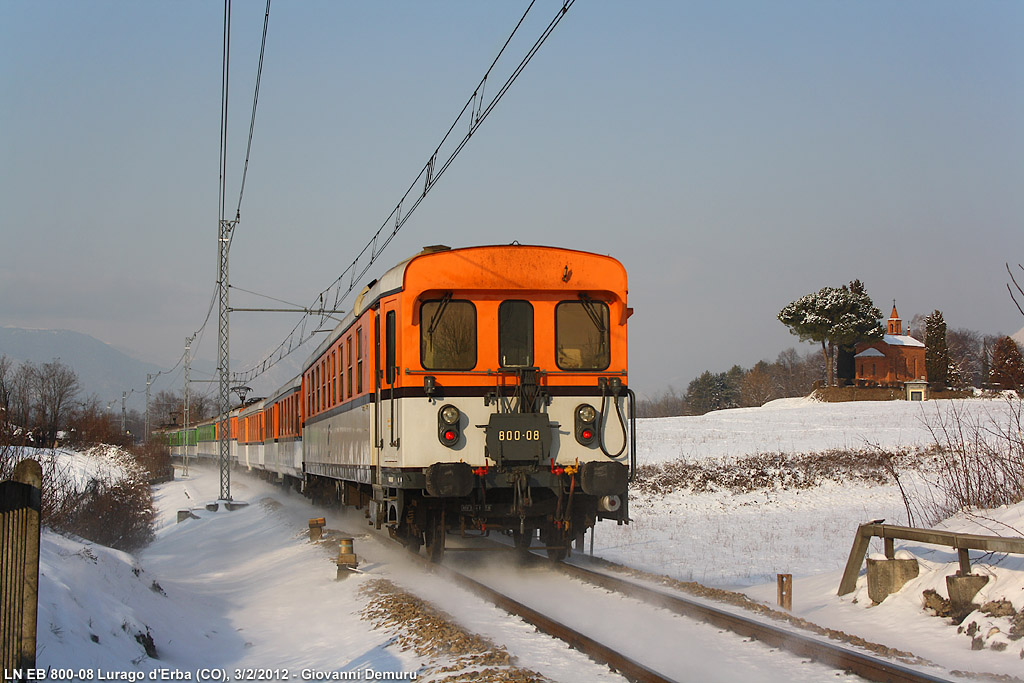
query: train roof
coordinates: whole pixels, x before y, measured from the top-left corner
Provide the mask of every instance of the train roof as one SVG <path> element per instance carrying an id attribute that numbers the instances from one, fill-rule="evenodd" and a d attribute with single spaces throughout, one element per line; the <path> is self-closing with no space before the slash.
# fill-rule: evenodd
<path id="1" fill-rule="evenodd" d="M 299 390 L 301 386 L 301 375 L 295 377 L 287 383 L 270 394 L 265 400 L 266 404 L 271 404 L 286 396 Z"/>
<path id="2" fill-rule="evenodd" d="M 263 411 L 264 405 L 267 399 L 261 398 L 256 398 L 246 403 L 245 406 L 241 407 L 238 414 L 241 417 L 245 417 Z"/>
<path id="3" fill-rule="evenodd" d="M 355 299 L 352 308 L 306 360 L 306 368 L 346 332 L 355 320 L 385 296 L 399 291 L 410 290 L 418 293 L 433 290 L 535 289 L 598 292 L 608 292 L 625 300 L 628 282 L 625 268 L 613 257 L 573 249 L 513 243 L 514 244 L 477 246 L 452 249 L 443 245 L 430 246 L 393 266 L 378 279 L 370 282 Z"/>

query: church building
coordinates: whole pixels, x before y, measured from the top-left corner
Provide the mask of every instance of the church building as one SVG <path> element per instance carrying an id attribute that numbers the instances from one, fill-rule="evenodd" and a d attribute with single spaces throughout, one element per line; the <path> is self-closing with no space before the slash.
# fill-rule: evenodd
<path id="1" fill-rule="evenodd" d="M 855 348 L 856 381 L 858 385 L 901 386 L 908 381 L 922 379 L 926 380 L 925 359 L 925 344 L 912 337 L 902 333 L 902 323 L 894 303 L 891 315 L 888 321 L 888 330 L 881 341 L 859 342 Z"/>

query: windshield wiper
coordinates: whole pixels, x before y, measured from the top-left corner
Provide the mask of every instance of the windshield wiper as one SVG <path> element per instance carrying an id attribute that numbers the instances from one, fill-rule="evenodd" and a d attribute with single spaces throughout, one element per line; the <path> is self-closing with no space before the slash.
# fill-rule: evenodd
<path id="1" fill-rule="evenodd" d="M 432 337 L 442 318 L 443 314 L 452 298 L 452 292 L 449 291 L 445 293 L 439 304 L 438 308 L 432 316 L 428 329 L 428 337 L 432 347 Z"/>
<path id="2" fill-rule="evenodd" d="M 598 311 L 596 307 L 596 302 L 583 293 L 579 293 L 578 297 L 586 312 L 597 329 L 603 336 L 607 331 L 603 321 L 603 317 Z"/>

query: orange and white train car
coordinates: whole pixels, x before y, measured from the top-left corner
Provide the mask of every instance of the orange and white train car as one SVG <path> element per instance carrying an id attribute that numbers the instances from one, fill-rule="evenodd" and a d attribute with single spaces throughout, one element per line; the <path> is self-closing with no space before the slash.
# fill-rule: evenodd
<path id="1" fill-rule="evenodd" d="M 634 399 L 628 387 L 627 276 L 621 264 L 611 257 L 565 249 L 514 244 L 456 249 L 433 247 L 394 267 L 362 291 L 353 309 L 308 360 L 301 379 L 303 465 L 308 489 L 337 493 L 343 502 L 369 503 L 372 519 L 413 549 L 425 543 L 433 556 L 442 551 L 445 532 L 452 529 L 506 530 L 525 548 L 539 530 L 543 544 L 557 557 L 601 517 L 627 522 L 627 483 L 635 460 Z"/>
<path id="2" fill-rule="evenodd" d="M 364 289 L 347 315 L 308 359 L 300 376 L 265 399 L 256 400 L 230 413 L 230 460 L 301 484 L 307 493 L 367 507 L 372 521 L 414 550 L 425 544 L 435 559 L 443 550 L 446 531 L 506 531 L 520 548 L 528 548 L 537 535 L 553 557 L 561 557 L 599 518 L 628 522 L 627 484 L 635 467 L 635 399 L 628 386 L 627 277 L 623 266 L 611 257 L 567 249 L 513 244 L 455 249 L 432 247 L 394 267 Z M 178 435 L 180 444 L 197 441 L 196 454 L 215 456 L 218 422 L 198 425 L 196 436 Z M 187 447 L 171 445 L 178 455 Z"/>

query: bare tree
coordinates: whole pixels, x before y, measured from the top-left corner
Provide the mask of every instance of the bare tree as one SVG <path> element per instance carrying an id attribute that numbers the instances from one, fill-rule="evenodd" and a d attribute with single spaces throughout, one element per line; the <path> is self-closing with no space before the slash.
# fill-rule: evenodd
<path id="1" fill-rule="evenodd" d="M 947 353 L 950 365 L 947 381 L 950 386 L 960 389 L 971 386 L 980 386 L 987 378 L 982 377 L 982 335 L 975 331 L 964 328 L 947 330 Z"/>
<path id="2" fill-rule="evenodd" d="M 820 380 L 824 372 L 824 362 L 820 353 L 811 350 L 802 357 L 796 349 L 792 347 L 780 353 L 775 362 L 769 366 L 770 371 L 780 392 L 780 397 L 788 397 L 805 396 L 810 392 L 815 381 Z"/>
<path id="3" fill-rule="evenodd" d="M 30 362 L 23 362 L 13 374 L 8 395 L 9 402 L 10 424 L 24 435 L 33 428 L 33 416 L 35 407 L 34 392 L 34 379 L 37 372 L 35 365 Z"/>
<path id="4" fill-rule="evenodd" d="M 163 390 L 156 393 L 150 404 L 151 422 L 157 425 L 170 422 L 172 414 L 181 424 L 183 413 L 184 401 L 181 395 L 172 391 Z M 195 422 L 194 408 L 190 404 L 190 422 Z"/>
<path id="5" fill-rule="evenodd" d="M 760 361 L 744 375 L 740 383 L 740 405 L 746 407 L 760 406 L 772 400 L 781 396 L 775 380 L 771 374 L 771 367 L 766 361 Z"/>
<path id="6" fill-rule="evenodd" d="M 638 416 L 644 418 L 681 416 L 687 414 L 687 410 L 684 397 L 678 394 L 674 387 L 670 386 L 667 390 L 660 395 L 649 399 L 642 399 L 638 401 L 637 412 Z"/>
<path id="7" fill-rule="evenodd" d="M 10 396 L 14 374 L 13 369 L 13 361 L 4 354 L 0 354 L 0 431 L 6 432 L 10 418 Z"/>
<path id="8" fill-rule="evenodd" d="M 131 443 L 120 430 L 120 414 L 116 416 L 106 409 L 96 395 L 91 395 L 84 400 L 76 403 L 75 408 L 71 412 L 67 425 L 70 432 L 69 440 L 72 444 L 86 446 L 105 444 L 127 446 Z"/>
<path id="9" fill-rule="evenodd" d="M 43 445 L 51 446 L 55 443 L 58 431 L 66 425 L 74 399 L 80 391 L 80 384 L 76 373 L 58 359 L 40 365 L 35 374 L 37 423 Z"/>

